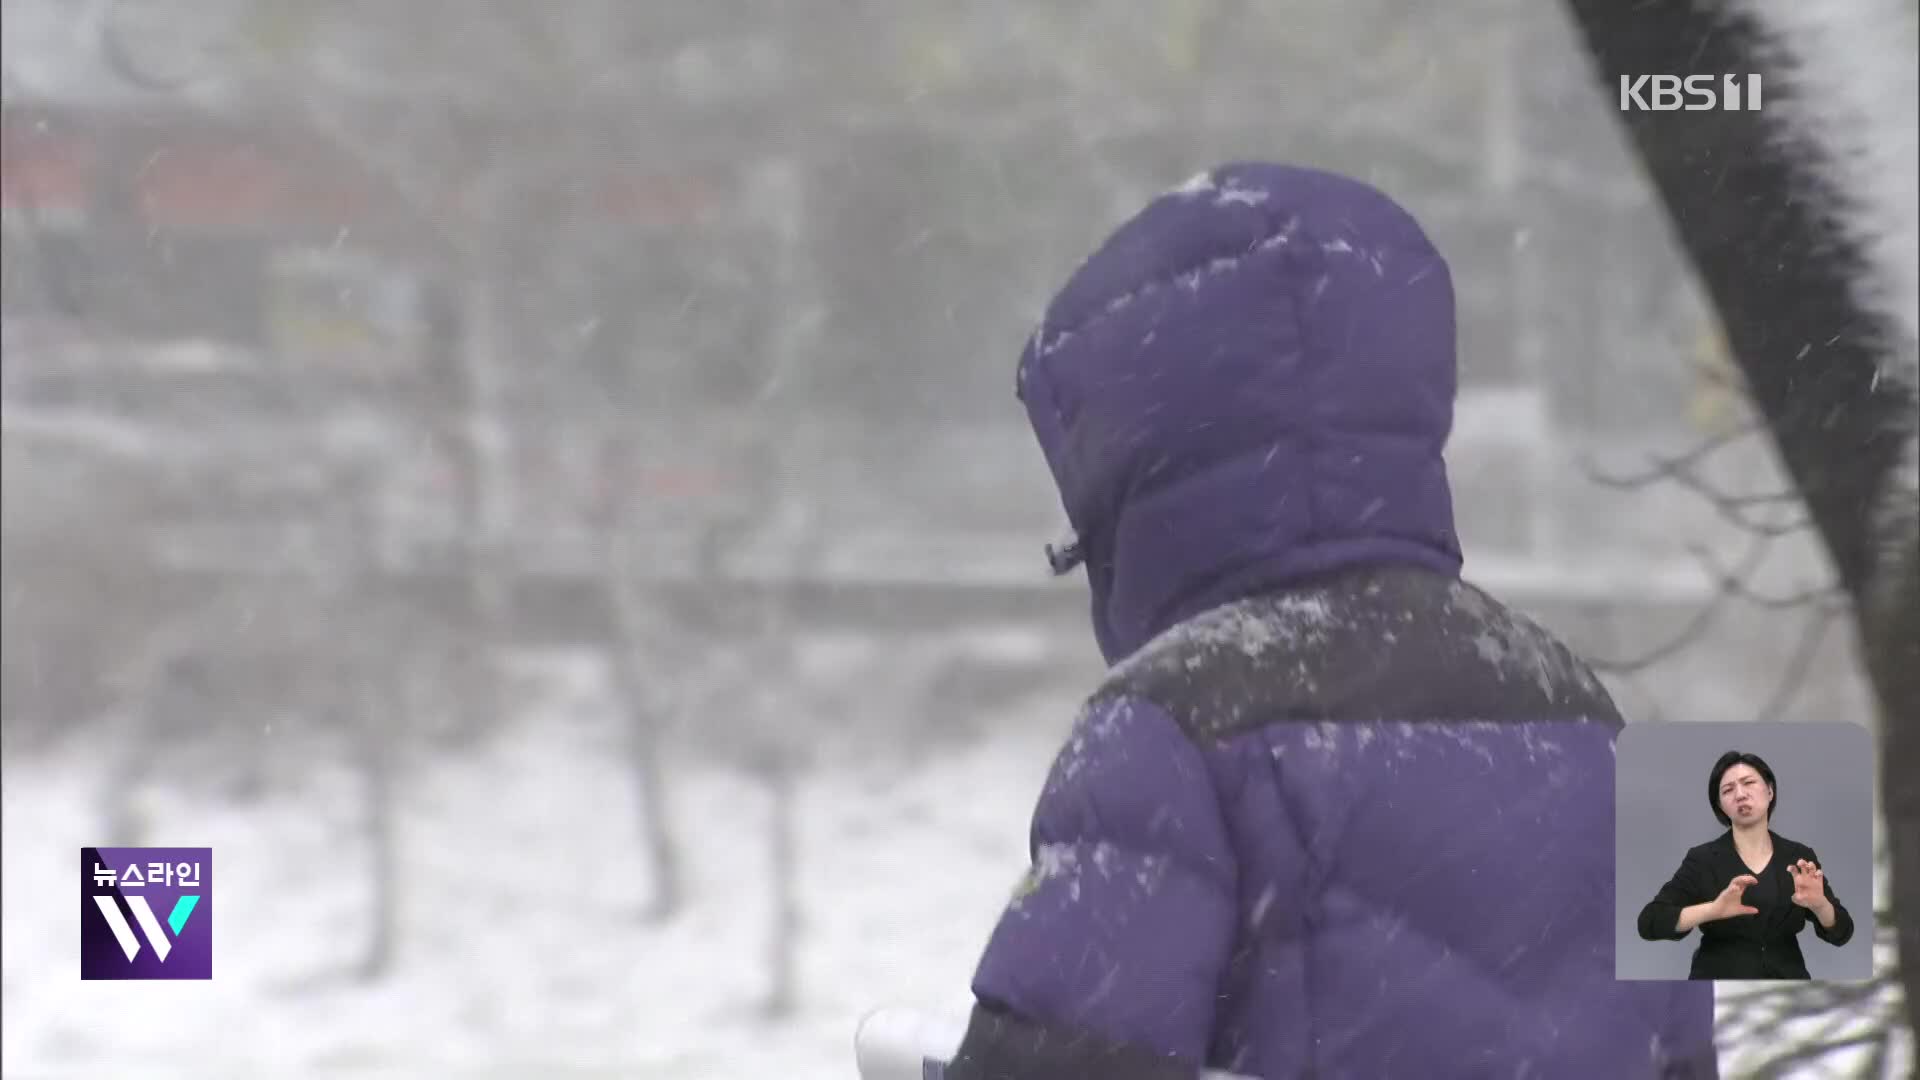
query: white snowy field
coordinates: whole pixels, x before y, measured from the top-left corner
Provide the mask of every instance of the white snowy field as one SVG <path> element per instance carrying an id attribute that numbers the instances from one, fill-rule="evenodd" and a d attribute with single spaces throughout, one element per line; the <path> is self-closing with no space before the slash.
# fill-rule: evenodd
<path id="1" fill-rule="evenodd" d="M 644 1077 L 662 1080 L 844 1080 L 852 1075 L 851 1034 L 862 1012 L 881 1002 L 963 1011 L 968 978 L 984 937 L 1024 865 L 1026 818 L 1074 702 L 1035 701 L 984 743 L 892 770 L 851 764 L 812 772 L 797 796 L 803 941 L 798 1015 L 776 1024 L 759 1020 L 767 926 L 766 796 L 743 775 L 677 758 L 671 765 L 671 806 L 687 865 L 688 906 L 675 921 L 649 928 L 635 917 L 648 892 L 638 849 L 636 800 L 617 752 L 611 714 L 579 664 L 550 667 L 554 698 L 531 720 L 485 749 L 410 772 L 399 796 L 405 874 L 397 970 L 374 987 L 354 983 L 342 970 L 358 957 L 368 923 L 355 779 L 341 767 L 324 767 L 244 812 L 176 792 L 146 803 L 155 843 L 212 846 L 217 880 L 215 979 L 204 983 L 83 983 L 77 977 L 76 849 L 98 842 L 97 768 L 78 750 L 4 765 L 4 1074 L 8 1077 Z M 1750 1047 L 1723 1051 L 1724 1076 L 1747 1076 Z M 1795 1076 L 1859 1075 L 1841 1066 Z"/>
<path id="2" fill-rule="evenodd" d="M 1038 709 L 1032 736 L 1013 735 L 887 776 L 854 768 L 813 772 L 797 793 L 803 933 L 799 1014 L 778 1025 L 759 1021 L 767 922 L 766 796 L 747 778 L 675 760 L 669 797 L 682 843 L 690 902 L 674 922 L 648 928 L 636 916 L 646 896 L 635 796 L 614 746 L 610 716 L 584 693 L 469 758 L 443 761 L 409 776 L 399 801 L 405 860 L 401 950 L 395 974 L 371 989 L 341 976 L 365 942 L 366 898 L 354 777 L 335 767 L 243 814 L 175 795 L 147 807 L 156 843 L 212 846 L 217 880 L 215 979 L 204 983 L 87 983 L 79 981 L 74 870 L 79 847 L 98 842 L 97 769 L 79 754 L 6 764 L 4 775 L 4 1072 L 7 1077 L 602 1076 L 682 1078 L 848 1077 L 853 1029 L 866 1008 L 890 1002 L 963 1009 L 973 960 L 1025 864 L 1025 820 L 1069 711 Z"/>

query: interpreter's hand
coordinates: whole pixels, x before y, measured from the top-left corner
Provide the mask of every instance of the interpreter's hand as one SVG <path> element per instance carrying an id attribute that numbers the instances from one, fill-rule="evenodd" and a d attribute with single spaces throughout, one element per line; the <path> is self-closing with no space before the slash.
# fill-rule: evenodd
<path id="1" fill-rule="evenodd" d="M 1758 884 L 1758 878 L 1750 874 L 1742 874 L 1734 878 L 1711 904 L 1714 920 L 1723 919 L 1746 915 L 1758 914 L 1758 909 L 1745 904 L 1743 894 L 1745 889 Z"/>
<path id="2" fill-rule="evenodd" d="M 1817 909 L 1826 906 L 1824 875 L 1820 868 L 1809 860 L 1802 859 L 1788 866 L 1794 881 L 1794 890 L 1791 898 L 1793 903 L 1804 908 Z"/>

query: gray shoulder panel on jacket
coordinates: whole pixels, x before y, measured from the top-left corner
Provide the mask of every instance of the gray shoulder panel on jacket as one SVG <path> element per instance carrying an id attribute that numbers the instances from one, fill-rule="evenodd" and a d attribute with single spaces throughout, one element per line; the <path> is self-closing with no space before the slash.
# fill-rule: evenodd
<path id="1" fill-rule="evenodd" d="M 1229 604 L 1185 621 L 1116 666 L 1096 697 L 1129 696 L 1157 702 L 1175 716 L 1195 739 L 1219 740 L 1277 721 L 1404 721 L 1409 722 L 1586 720 L 1622 724 L 1612 700 L 1590 669 L 1548 632 L 1465 582 L 1409 567 L 1353 572 L 1303 587 Z"/>

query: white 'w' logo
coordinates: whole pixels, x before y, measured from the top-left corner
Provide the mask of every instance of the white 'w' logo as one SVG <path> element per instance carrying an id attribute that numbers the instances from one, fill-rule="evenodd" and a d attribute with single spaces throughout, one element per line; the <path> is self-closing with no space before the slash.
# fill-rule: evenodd
<path id="1" fill-rule="evenodd" d="M 144 896 L 133 896 L 125 898 L 141 930 L 152 945 L 159 960 L 164 963 L 171 950 L 172 943 Z M 140 944 L 133 931 L 110 895 L 94 895 L 94 900 L 130 963 L 139 954 Z M 173 917 L 175 934 L 183 927 L 197 897 L 182 897 Z"/>

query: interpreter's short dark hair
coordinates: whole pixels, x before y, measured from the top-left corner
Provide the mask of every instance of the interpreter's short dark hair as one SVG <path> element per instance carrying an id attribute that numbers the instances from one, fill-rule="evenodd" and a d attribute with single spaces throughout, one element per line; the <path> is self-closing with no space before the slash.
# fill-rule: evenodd
<path id="1" fill-rule="evenodd" d="M 1756 754 L 1737 751 L 1728 751 L 1717 760 L 1711 771 L 1708 788 L 1709 805 L 1716 819 L 1724 826 L 1731 827 L 1731 820 L 1721 807 L 1718 798 L 1718 791 L 1723 774 L 1734 765 L 1744 764 L 1752 767 L 1773 792 L 1773 798 L 1766 811 L 1768 820 L 1778 805 L 1779 793 L 1774 774 L 1765 761 Z"/>

